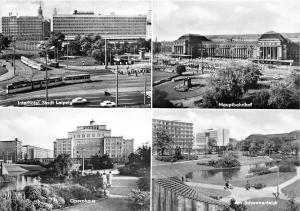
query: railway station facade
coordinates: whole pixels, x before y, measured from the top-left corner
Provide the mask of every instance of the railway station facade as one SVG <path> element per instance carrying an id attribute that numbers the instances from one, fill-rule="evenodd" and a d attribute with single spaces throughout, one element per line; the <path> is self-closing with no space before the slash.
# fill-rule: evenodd
<path id="1" fill-rule="evenodd" d="M 180 37 L 175 41 L 173 42 L 172 49 L 172 55 L 180 57 L 207 57 L 230 58 L 250 59 L 256 62 L 273 64 L 296 65 L 300 65 L 300 33 L 286 33 L 282 34 L 272 31 L 260 35 L 258 34 L 232 35 L 215 35 L 205 36 L 194 34 L 187 34 Z"/>

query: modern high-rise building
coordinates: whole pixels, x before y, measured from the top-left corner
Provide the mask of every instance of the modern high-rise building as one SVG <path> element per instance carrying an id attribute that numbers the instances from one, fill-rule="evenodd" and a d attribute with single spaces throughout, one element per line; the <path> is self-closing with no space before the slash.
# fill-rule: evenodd
<path id="1" fill-rule="evenodd" d="M 126 157 L 134 151 L 134 140 L 132 139 L 126 140 L 122 137 L 111 137 L 111 130 L 107 129 L 107 125 L 98 125 L 92 120 L 89 125 L 83 126 L 78 126 L 75 131 L 68 132 L 68 138 L 57 139 L 54 143 L 54 155 L 55 157 L 61 154 L 69 154 L 73 158 L 83 158 L 81 157 L 89 158 L 92 156 L 97 154 L 100 155 L 108 154 L 111 158 L 122 157 Z"/>
<path id="2" fill-rule="evenodd" d="M 41 5 L 38 10 L 38 15 L 36 16 L 15 16 L 11 13 L 7 16 L 2 17 L 2 31 L 3 35 L 8 36 L 12 36 L 18 40 L 45 40 L 48 36 L 49 38 L 50 34 L 51 24 L 49 20 L 44 19 L 42 10 Z"/>
<path id="3" fill-rule="evenodd" d="M 207 129 L 196 134 L 196 137 L 195 146 L 202 148 L 204 148 L 208 147 L 208 143 L 209 139 L 213 139 L 216 140 L 217 145 L 215 146 L 226 146 L 229 142 L 229 130 L 227 129 Z"/>
<path id="4" fill-rule="evenodd" d="M 22 142 L 15 138 L 14 140 L 0 141 L 0 160 L 2 160 L 5 162 L 17 162 L 17 161 L 22 159 Z"/>
<path id="5" fill-rule="evenodd" d="M 149 21 L 147 21 L 147 15 L 117 15 L 113 14 L 107 15 L 96 14 L 93 12 L 83 12 L 75 10 L 73 14 L 53 14 L 53 32 L 60 32 L 68 36 L 82 35 L 97 34 L 103 37 L 108 39 L 123 40 L 135 40 L 139 38 L 147 39 L 147 23 L 149 26 Z"/>
<path id="6" fill-rule="evenodd" d="M 178 121 L 174 121 L 157 119 L 153 119 L 152 121 L 152 125 L 153 129 L 152 128 L 153 134 L 153 143 L 155 143 L 157 137 L 156 135 L 157 131 L 159 131 L 164 130 L 168 135 L 173 142 L 172 147 L 173 149 L 178 146 L 181 148 L 181 152 L 184 153 L 188 153 L 191 148 L 192 148 L 194 139 L 193 134 L 193 123 L 184 122 Z M 153 147 L 155 153 L 156 150 L 154 146 L 154 148 Z"/>
<path id="7" fill-rule="evenodd" d="M 22 148 L 22 159 L 30 159 L 47 158 L 53 158 L 53 150 L 37 147 L 29 145 L 23 145 Z"/>

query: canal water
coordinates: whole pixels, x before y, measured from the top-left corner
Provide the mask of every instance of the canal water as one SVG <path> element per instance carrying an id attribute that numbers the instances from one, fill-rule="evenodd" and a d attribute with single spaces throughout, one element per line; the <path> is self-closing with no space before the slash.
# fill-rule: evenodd
<path id="1" fill-rule="evenodd" d="M 190 181 L 194 182 L 205 183 L 205 180 L 210 179 L 208 180 L 221 181 L 240 180 L 244 180 L 249 173 L 249 169 L 256 167 L 266 167 L 270 168 L 274 166 L 276 164 L 272 163 L 260 163 L 262 164 L 248 165 L 244 165 L 238 168 L 222 169 L 201 170 L 194 171 L 189 173 L 186 175 L 189 180 Z"/>
<path id="2" fill-rule="evenodd" d="M 25 186 L 30 185 L 36 185 L 40 184 L 39 176 L 40 172 L 41 171 L 31 171 L 25 173 L 15 172 L 12 174 L 9 175 L 13 177 L 13 181 L 11 182 L 0 182 L 0 191 L 16 190 L 20 190 L 24 188 Z"/>

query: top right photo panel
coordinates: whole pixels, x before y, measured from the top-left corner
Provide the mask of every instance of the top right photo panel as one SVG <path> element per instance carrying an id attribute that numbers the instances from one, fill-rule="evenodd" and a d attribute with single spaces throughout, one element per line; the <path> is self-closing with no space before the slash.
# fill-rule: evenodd
<path id="1" fill-rule="evenodd" d="M 296 0 L 246 0 L 242 1 L 234 0 L 199 0 L 195 1 L 187 0 L 154 0 L 153 7 L 153 72 L 152 76 L 153 90 L 153 108 L 204 108 L 279 109 L 299 109 L 300 91 L 300 84 L 299 80 L 300 70 L 300 2 Z"/>

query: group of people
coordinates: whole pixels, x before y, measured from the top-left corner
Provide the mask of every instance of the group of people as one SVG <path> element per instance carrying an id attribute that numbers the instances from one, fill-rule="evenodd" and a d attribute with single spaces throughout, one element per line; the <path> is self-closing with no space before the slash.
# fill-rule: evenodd
<path id="1" fill-rule="evenodd" d="M 110 170 L 109 173 L 105 173 L 105 171 L 102 173 L 97 172 L 99 173 L 99 174 L 102 186 L 102 189 L 105 190 L 108 188 L 110 188 L 112 185 L 112 174 Z"/>

